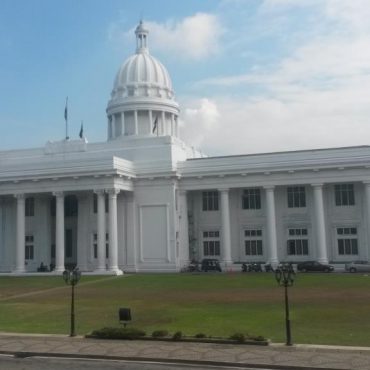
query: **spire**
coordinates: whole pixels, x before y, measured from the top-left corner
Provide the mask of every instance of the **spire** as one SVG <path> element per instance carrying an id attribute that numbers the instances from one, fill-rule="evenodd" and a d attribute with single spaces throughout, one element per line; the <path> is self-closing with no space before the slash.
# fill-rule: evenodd
<path id="1" fill-rule="evenodd" d="M 141 19 L 140 22 L 135 31 L 137 44 L 137 48 L 136 53 L 147 53 L 148 51 L 147 43 L 148 35 L 149 31 L 148 30 L 144 28 L 143 22 Z"/>

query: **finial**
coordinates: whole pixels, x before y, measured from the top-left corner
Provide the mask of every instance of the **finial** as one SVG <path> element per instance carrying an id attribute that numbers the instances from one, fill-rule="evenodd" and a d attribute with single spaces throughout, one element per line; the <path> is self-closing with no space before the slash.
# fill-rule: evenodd
<path id="1" fill-rule="evenodd" d="M 137 26 L 135 31 L 137 43 L 137 48 L 136 52 L 139 53 L 146 53 L 148 52 L 147 41 L 149 31 L 146 29 L 145 28 L 142 19 L 141 19 L 138 26 Z"/>

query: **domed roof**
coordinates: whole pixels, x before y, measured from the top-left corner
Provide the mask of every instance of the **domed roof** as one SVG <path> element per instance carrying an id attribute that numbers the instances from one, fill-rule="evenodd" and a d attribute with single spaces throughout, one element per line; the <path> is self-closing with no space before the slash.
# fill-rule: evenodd
<path id="1" fill-rule="evenodd" d="M 147 37 L 149 32 L 145 29 L 141 21 L 135 31 L 137 42 L 137 48 L 136 53 L 127 59 L 121 66 L 116 76 L 111 96 L 112 100 L 130 97 L 160 97 L 172 100 L 174 97 L 171 80 L 166 68 L 157 59 L 150 55 L 147 45 Z"/>

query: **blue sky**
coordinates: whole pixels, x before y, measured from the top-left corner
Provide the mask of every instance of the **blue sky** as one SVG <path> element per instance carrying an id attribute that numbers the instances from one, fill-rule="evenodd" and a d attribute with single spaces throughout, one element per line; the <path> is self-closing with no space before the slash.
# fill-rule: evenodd
<path id="1" fill-rule="evenodd" d="M 42 146 L 49 140 L 62 140 L 65 131 L 63 114 L 65 97 L 69 97 L 70 137 L 77 138 L 81 121 L 84 121 L 85 134 L 90 142 L 106 140 L 106 121 L 105 110 L 116 72 L 123 61 L 135 51 L 134 29 L 142 16 L 149 30 L 149 51 L 168 68 L 181 109 L 182 137 L 188 143 L 211 155 L 218 155 L 370 144 L 370 138 L 370 2 L 366 0 L 234 0 L 140 1 L 118 0 L 0 0 L 0 149 Z"/>

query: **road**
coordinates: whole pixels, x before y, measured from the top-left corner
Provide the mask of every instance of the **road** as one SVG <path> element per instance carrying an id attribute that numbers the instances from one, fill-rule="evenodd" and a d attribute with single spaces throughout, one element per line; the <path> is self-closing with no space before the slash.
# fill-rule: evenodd
<path id="1" fill-rule="evenodd" d="M 22 359 L 9 356 L 0 356 L 0 370 L 66 370 L 121 370 L 208 370 L 212 369 L 227 370 L 243 369 L 246 370 L 253 370 L 252 368 L 242 367 L 202 366 L 204 365 L 184 365 L 137 362 L 114 361 L 94 360 L 82 360 L 63 358 L 41 358 L 33 357 Z"/>

